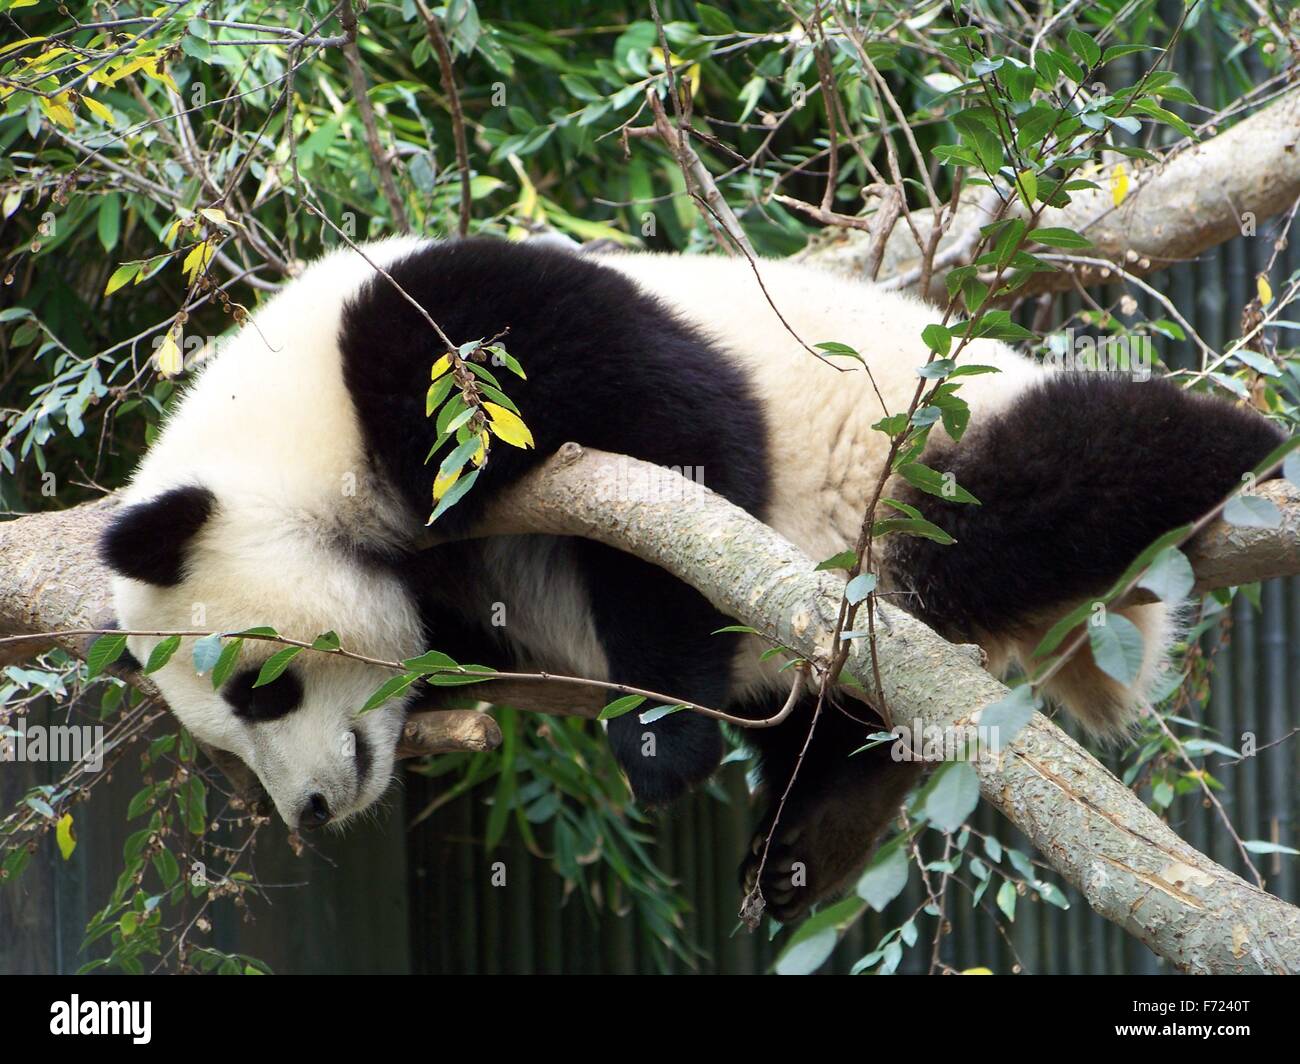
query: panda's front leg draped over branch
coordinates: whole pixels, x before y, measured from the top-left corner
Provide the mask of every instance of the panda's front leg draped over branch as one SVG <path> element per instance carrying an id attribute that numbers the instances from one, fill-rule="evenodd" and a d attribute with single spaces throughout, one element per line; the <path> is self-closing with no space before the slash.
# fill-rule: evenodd
<path id="1" fill-rule="evenodd" d="M 502 334 L 528 375 L 507 385 L 537 445 L 530 450 L 494 445 L 474 488 L 438 521 L 449 540 L 472 533 L 487 501 L 568 440 L 652 463 L 705 483 L 820 561 L 853 545 L 889 447 L 875 423 L 907 408 L 927 353 L 919 338 L 934 311 L 908 298 L 783 261 L 759 264 L 775 312 L 745 261 L 633 254 L 603 257 L 479 239 L 438 244 L 404 239 L 332 254 L 307 270 L 216 355 L 187 391 L 126 493 L 130 506 L 105 540 L 121 627 L 141 631 L 188 629 L 198 602 L 211 628 L 227 631 L 267 624 L 300 639 L 334 628 L 346 646 L 388 660 L 438 648 L 463 661 L 574 674 L 635 686 L 755 719 L 774 715 L 790 684 L 751 637 L 712 633 L 729 623 L 695 590 L 637 558 L 585 540 L 540 535 L 470 539 L 420 553 L 415 546 L 431 508 L 433 422 L 423 407 L 432 365 L 442 353 L 412 299 L 458 343 Z M 958 444 L 936 429 L 922 459 L 976 497 L 980 505 L 958 504 L 891 482 L 885 496 L 918 509 L 956 542 L 887 536 L 882 545 L 881 589 L 951 639 L 980 643 L 998 671 L 1025 659 L 1046 629 L 1075 605 L 1101 594 L 1156 535 L 1207 512 L 1280 440 L 1277 430 L 1254 413 L 1186 394 L 1164 382 L 1049 373 L 1000 344 L 981 339 L 962 358 L 995 371 L 963 379 L 972 425 Z M 172 708 L 201 740 L 235 753 L 254 769 L 291 827 L 344 820 L 375 801 L 388 783 L 401 720 L 400 702 L 358 718 L 355 711 L 384 676 L 361 665 L 304 653 L 268 688 L 241 673 L 217 692 L 178 654 L 154 676 Z M 811 697 L 780 726 L 743 735 L 759 753 L 768 803 L 779 799 L 807 745 L 759 884 L 773 913 L 786 921 L 850 882 L 918 776 L 914 763 L 894 761 L 887 745 L 854 754 L 879 724 L 860 703 L 829 697 L 810 740 Z M 645 706 L 609 723 L 609 741 L 639 801 L 664 805 L 715 770 L 724 748 L 716 721 L 683 711 L 642 724 Z M 1082 652 L 1048 689 L 1097 733 L 1121 733 L 1145 700 L 1174 636 L 1166 605 L 1125 608 L 1144 638 L 1144 661 L 1133 684 L 1117 684 Z M 809 354 L 802 342 L 840 341 L 861 351 L 872 372 L 842 372 Z M 144 661 L 158 640 L 134 636 L 130 649 Z M 741 871 L 752 882 L 759 862 L 751 852 Z M 292 401 L 308 380 L 314 400 Z"/>

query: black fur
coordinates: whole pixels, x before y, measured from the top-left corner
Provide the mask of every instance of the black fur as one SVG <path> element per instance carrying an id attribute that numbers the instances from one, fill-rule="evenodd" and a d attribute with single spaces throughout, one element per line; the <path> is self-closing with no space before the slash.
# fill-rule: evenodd
<path id="1" fill-rule="evenodd" d="M 784 923 L 800 917 L 815 900 L 845 888 L 865 864 L 875 844 L 898 815 L 905 797 L 922 776 L 923 766 L 919 762 L 893 760 L 891 743 L 868 746 L 868 737 L 883 730 L 869 709 L 849 699 L 828 699 L 808 742 L 817 697 L 809 696 L 802 699 L 788 719 L 776 729 L 747 729 L 745 739 L 758 750 L 767 807 L 740 868 L 741 884 L 747 892 L 758 880 L 769 913 Z M 749 702 L 734 709 L 736 715 L 756 719 L 773 716 L 781 706 L 766 702 Z M 761 877 L 757 876 L 765 843 L 784 793 L 792 778 L 796 780 L 781 810 Z M 798 881 L 791 875 L 797 864 L 803 871 Z"/>
<path id="2" fill-rule="evenodd" d="M 708 339 L 621 275 L 583 256 L 551 248 L 472 239 L 430 246 L 391 266 L 389 272 L 457 344 L 509 332 L 503 342 L 529 375 L 526 381 L 494 368 L 536 439 L 536 450 L 525 451 L 498 443 L 473 490 L 440 521 L 440 530 L 452 536 L 472 526 L 487 499 L 570 440 L 666 466 L 700 469 L 706 486 L 761 517 L 769 478 L 762 411 L 744 377 Z M 589 541 L 575 541 L 574 553 L 587 585 L 613 681 L 672 693 L 704 705 L 726 700 L 735 637 L 708 635 L 729 622 L 697 592 L 642 561 Z M 431 485 L 436 466 L 423 461 L 436 435 L 424 408 L 430 367 L 443 350 L 427 322 L 384 277 L 368 283 L 345 309 L 340 337 L 345 381 L 353 397 L 368 450 L 422 524 L 432 507 Z M 639 798 L 652 803 L 669 801 L 714 770 L 723 750 L 716 722 L 681 713 L 645 726 L 631 713 L 610 723 L 611 742 Z M 453 580 L 473 563 L 460 551 L 458 563 L 444 567 L 442 579 Z M 504 648 L 476 622 L 488 653 Z M 456 633 L 436 632 L 433 645 L 445 650 Z"/>
<path id="3" fill-rule="evenodd" d="M 302 706 L 304 691 L 302 682 L 292 669 L 285 671 L 271 682 L 260 687 L 254 687 L 261 668 L 246 668 L 237 673 L 222 687 L 222 695 L 232 707 L 236 717 L 249 723 L 261 723 L 281 719 Z"/>
<path id="4" fill-rule="evenodd" d="M 197 486 L 184 486 L 171 489 L 150 500 L 127 507 L 115 516 L 101 539 L 100 550 L 102 560 L 121 575 L 161 586 L 176 586 L 183 578 L 186 547 L 210 516 L 215 506 L 215 497 L 210 490 Z"/>
<path id="5" fill-rule="evenodd" d="M 951 472 L 983 505 L 959 504 L 901 485 L 895 497 L 914 506 L 957 540 L 946 546 L 924 538 L 890 536 L 884 565 L 906 592 L 898 602 L 950 638 L 972 637 L 976 632 L 1013 632 L 1033 615 L 1105 592 L 1144 548 L 1164 532 L 1202 516 L 1242 482 L 1240 478 L 1281 443 L 1285 436 L 1261 416 L 1219 400 L 1189 393 L 1162 378 L 1140 383 L 1111 375 L 1063 373 L 1033 387 L 997 415 L 981 421 L 977 417 L 960 445 L 933 441 L 923 460 L 940 472 Z"/>
<path id="6" fill-rule="evenodd" d="M 369 776 L 373 763 L 373 753 L 369 743 L 360 729 L 355 728 L 350 731 L 354 744 L 354 756 L 359 787 L 363 787 Z"/>

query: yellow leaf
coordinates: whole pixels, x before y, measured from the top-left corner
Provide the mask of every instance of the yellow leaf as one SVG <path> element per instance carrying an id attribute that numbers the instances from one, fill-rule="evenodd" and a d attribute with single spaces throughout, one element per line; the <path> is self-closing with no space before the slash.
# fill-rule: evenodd
<path id="1" fill-rule="evenodd" d="M 43 52 L 36 56 L 18 59 L 26 68 L 25 72 L 29 73 L 45 70 L 54 64 L 54 61 L 62 55 L 67 54 L 69 50 L 63 47 L 56 47 Z"/>
<path id="2" fill-rule="evenodd" d="M 222 210 L 215 208 L 202 208 L 198 212 L 201 216 L 216 225 L 228 228 L 238 226 L 242 224 L 230 218 Z"/>
<path id="3" fill-rule="evenodd" d="M 183 272 L 191 283 L 195 280 L 199 273 L 206 269 L 215 253 L 215 249 L 209 241 L 203 241 L 195 246 L 187 255 L 183 263 Z"/>
<path id="4" fill-rule="evenodd" d="M 519 157 L 512 153 L 507 156 L 507 160 L 518 177 L 520 184 L 520 195 L 515 205 L 514 212 L 517 216 L 534 221 L 545 221 L 547 216 L 546 210 Z"/>
<path id="5" fill-rule="evenodd" d="M 485 431 L 480 432 L 480 442 L 478 448 L 471 457 L 472 464 L 476 467 L 481 466 L 485 458 L 489 441 L 489 434 Z"/>
<path id="6" fill-rule="evenodd" d="M 1129 188 L 1129 180 L 1126 169 L 1123 163 L 1119 163 L 1112 169 L 1110 181 L 1112 199 L 1115 206 L 1120 206 L 1127 196 Z"/>
<path id="7" fill-rule="evenodd" d="M 487 402 L 483 405 L 490 418 L 490 428 L 494 435 L 510 445 L 522 448 L 530 448 L 535 445 L 531 432 L 520 418 L 512 412 L 495 403 Z"/>
<path id="8" fill-rule="evenodd" d="M 992 971 L 986 967 L 974 967 L 962 971 L 960 974 L 965 975 L 993 975 Z"/>
<path id="9" fill-rule="evenodd" d="M 169 330 L 157 349 L 156 358 L 159 373 L 164 377 L 170 377 L 178 375 L 183 370 L 183 355 L 174 338 L 174 330 Z"/>
<path id="10" fill-rule="evenodd" d="M 114 117 L 111 110 L 103 104 L 95 100 L 87 94 L 82 93 L 81 99 L 87 108 L 94 114 L 106 123 L 110 125 L 114 125 Z"/>
<path id="11" fill-rule="evenodd" d="M 155 58 L 152 54 L 125 60 L 122 64 L 111 70 L 106 68 L 97 75 L 97 79 L 105 84 L 110 85 L 142 68 L 147 63 Z"/>
<path id="12" fill-rule="evenodd" d="M 56 830 L 56 841 L 62 857 L 66 862 L 70 858 L 76 846 L 76 840 L 73 830 L 73 818 L 71 814 L 64 814 L 57 823 Z"/>
<path id="13" fill-rule="evenodd" d="M 701 68 L 699 62 L 689 64 L 685 71 L 685 75 L 689 84 L 690 84 L 692 97 L 698 95 L 701 83 Z"/>
<path id="14" fill-rule="evenodd" d="M 42 41 L 48 39 L 44 36 L 34 36 L 22 38 L 0 48 L 0 56 L 31 43 Z"/>
<path id="15" fill-rule="evenodd" d="M 172 77 L 167 71 L 165 67 L 159 72 L 156 62 L 143 65 L 141 69 L 150 78 L 164 84 L 175 93 L 179 96 L 179 89 Z"/>
<path id="16" fill-rule="evenodd" d="M 451 369 L 451 359 L 450 354 L 445 354 L 435 361 L 431 369 L 431 380 L 435 381 Z"/>
<path id="17" fill-rule="evenodd" d="M 163 242 L 169 246 L 172 244 L 180 228 L 187 221 L 182 218 L 178 218 L 168 227 L 163 236 Z"/>
<path id="18" fill-rule="evenodd" d="M 61 101 L 67 98 L 65 94 L 51 100 L 39 99 L 40 106 L 48 118 L 69 130 L 75 130 L 75 117 L 72 111 Z"/>
<path id="19" fill-rule="evenodd" d="M 433 498 L 435 502 L 441 499 L 444 494 L 454 485 L 459 478 L 461 473 L 461 469 L 457 469 L 446 476 L 440 475 L 436 475 L 433 487 Z"/>
<path id="20" fill-rule="evenodd" d="M 1261 306 L 1267 306 L 1273 301 L 1273 293 L 1266 273 L 1261 272 L 1257 277 L 1257 293 Z"/>
<path id="21" fill-rule="evenodd" d="M 134 278 L 138 278 L 142 268 L 141 263 L 129 262 L 118 267 L 110 276 L 104 292 L 105 296 L 110 295 Z"/>

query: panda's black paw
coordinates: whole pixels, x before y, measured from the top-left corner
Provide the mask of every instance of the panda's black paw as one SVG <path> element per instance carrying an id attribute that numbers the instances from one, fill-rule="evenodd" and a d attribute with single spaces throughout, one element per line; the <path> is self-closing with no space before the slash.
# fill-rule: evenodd
<path id="1" fill-rule="evenodd" d="M 741 886 L 747 896 L 758 884 L 769 915 L 785 925 L 801 919 L 815 902 L 852 887 L 858 872 L 864 867 L 882 825 L 867 823 L 852 806 L 829 797 L 809 803 L 787 804 L 768 847 L 767 839 L 771 830 L 772 810 L 766 815 L 754 835 L 740 869 Z M 767 847 L 766 862 L 762 855 Z"/>
<path id="2" fill-rule="evenodd" d="M 707 779 L 716 769 L 723 755 L 724 745 L 717 721 L 700 715 L 681 713 L 646 724 L 641 724 L 638 713 L 632 712 L 609 721 L 608 736 L 613 753 L 625 773 L 634 796 L 643 806 L 664 807 L 674 802 L 691 787 Z"/>

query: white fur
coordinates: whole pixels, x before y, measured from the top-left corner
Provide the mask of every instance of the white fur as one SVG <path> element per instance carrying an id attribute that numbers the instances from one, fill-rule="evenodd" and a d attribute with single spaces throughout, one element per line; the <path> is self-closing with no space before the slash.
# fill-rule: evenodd
<path id="1" fill-rule="evenodd" d="M 386 538 L 399 538 L 399 517 L 366 477 L 357 422 L 343 381 L 337 339 L 342 305 L 374 269 L 350 249 L 323 258 L 258 311 L 251 322 L 208 359 L 123 494 L 126 504 L 150 499 L 177 485 L 198 484 L 215 492 L 218 506 L 187 554 L 187 578 L 174 589 L 123 578 L 113 579 L 114 609 L 123 629 L 235 631 L 268 624 L 285 637 L 307 640 L 334 628 L 348 650 L 390 661 L 420 652 L 421 633 L 416 609 L 397 579 L 343 563 L 328 539 L 341 528 L 361 528 Z M 402 718 L 398 705 L 356 719 L 356 710 L 390 673 L 379 667 L 310 654 L 294 663 L 306 678 L 305 708 L 279 721 L 251 726 L 236 719 L 209 679 L 195 674 L 190 639 L 154 677 L 172 709 L 199 739 L 239 755 L 258 774 L 284 820 L 293 827 L 309 795 L 322 792 L 339 820 L 371 804 L 386 788 Z M 374 754 L 370 787 L 359 792 L 347 736 L 350 727 L 360 727 Z M 367 248 L 367 257 L 382 266 L 419 242 L 395 239 Z M 248 643 L 240 665 L 259 663 L 279 647 L 269 643 Z M 128 645 L 145 662 L 158 638 L 133 636 Z"/>

